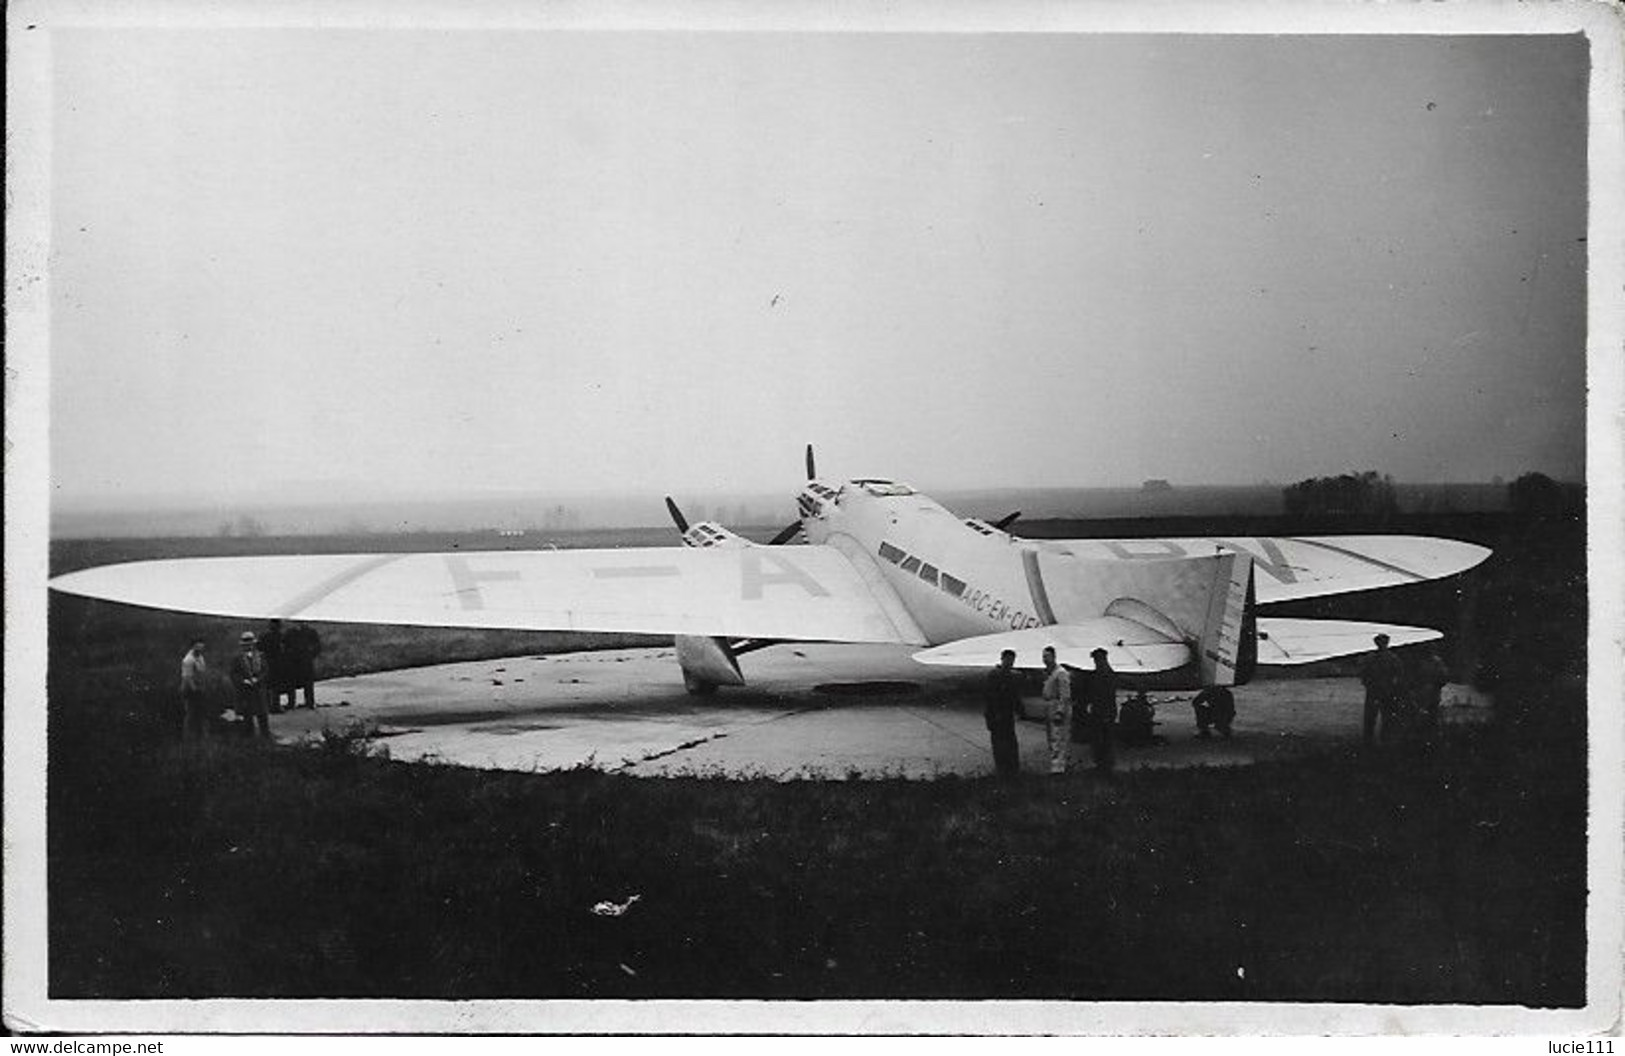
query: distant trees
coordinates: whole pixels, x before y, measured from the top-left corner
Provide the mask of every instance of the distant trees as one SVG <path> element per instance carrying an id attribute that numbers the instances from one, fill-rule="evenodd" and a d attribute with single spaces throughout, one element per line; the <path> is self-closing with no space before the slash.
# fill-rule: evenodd
<path id="1" fill-rule="evenodd" d="M 216 529 L 217 536 L 224 538 L 240 537 L 249 538 L 263 537 L 266 533 L 266 529 L 263 523 L 254 517 L 244 514 L 232 521 L 222 522 Z"/>
<path id="2" fill-rule="evenodd" d="M 1305 479 L 1283 489 L 1284 511 L 1290 515 L 1383 516 L 1398 513 L 1398 506 L 1393 480 L 1389 475 L 1368 471 L 1363 473 Z"/>
<path id="3" fill-rule="evenodd" d="M 1515 517 L 1525 520 L 1542 520 L 1574 515 L 1578 515 L 1583 505 L 1583 491 L 1580 486 L 1561 483 L 1540 472 L 1527 472 L 1507 485 L 1507 500 L 1509 509 Z"/>

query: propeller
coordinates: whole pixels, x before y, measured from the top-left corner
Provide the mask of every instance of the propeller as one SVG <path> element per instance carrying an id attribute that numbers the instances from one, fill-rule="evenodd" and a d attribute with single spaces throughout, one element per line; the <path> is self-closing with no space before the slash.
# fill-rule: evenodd
<path id="1" fill-rule="evenodd" d="M 801 522 L 798 518 L 778 532 L 767 544 L 775 546 L 787 543 L 803 528 Z M 673 499 L 667 495 L 665 502 L 668 512 L 681 533 L 687 535 L 689 523 Z M 812 444 L 807 444 L 805 455 L 807 476 L 810 481 L 816 479 L 815 461 Z"/>
<path id="2" fill-rule="evenodd" d="M 668 495 L 665 499 L 666 506 L 673 520 L 681 533 L 686 534 L 690 525 L 672 498 Z"/>
<path id="3" fill-rule="evenodd" d="M 1021 511 L 1015 511 L 993 523 L 992 527 L 998 530 L 1004 530 L 1021 516 Z"/>

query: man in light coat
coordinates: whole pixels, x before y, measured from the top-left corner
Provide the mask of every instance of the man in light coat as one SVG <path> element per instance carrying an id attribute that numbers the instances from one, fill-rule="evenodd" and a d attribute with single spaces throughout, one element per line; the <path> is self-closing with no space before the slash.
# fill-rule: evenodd
<path id="1" fill-rule="evenodd" d="M 1046 729 L 1050 758 L 1050 774 L 1063 774 L 1069 763 L 1072 698 L 1071 677 L 1067 669 L 1057 663 L 1054 647 L 1045 647 L 1042 656 L 1046 676 L 1043 688 L 1047 717 Z"/>

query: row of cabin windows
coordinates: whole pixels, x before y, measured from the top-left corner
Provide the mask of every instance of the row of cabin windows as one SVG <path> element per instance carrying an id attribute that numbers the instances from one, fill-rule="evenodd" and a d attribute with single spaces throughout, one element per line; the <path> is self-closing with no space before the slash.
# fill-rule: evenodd
<path id="1" fill-rule="evenodd" d="M 921 579 L 956 597 L 962 596 L 966 588 L 966 583 L 907 553 L 889 543 L 882 541 L 879 548 L 880 556 L 890 562 L 897 565 L 905 572 L 917 575 Z"/>

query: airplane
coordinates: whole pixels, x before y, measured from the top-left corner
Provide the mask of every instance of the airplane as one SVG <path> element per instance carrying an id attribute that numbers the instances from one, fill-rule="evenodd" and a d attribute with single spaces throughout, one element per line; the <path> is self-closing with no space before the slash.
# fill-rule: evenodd
<path id="1" fill-rule="evenodd" d="M 1047 645 L 1065 665 L 1088 669 L 1092 651 L 1105 648 L 1110 666 L 1123 675 L 1157 675 L 1171 688 L 1246 684 L 1260 665 L 1296 665 L 1369 651 L 1380 633 L 1396 648 L 1443 637 L 1430 628 L 1259 615 L 1258 608 L 1273 603 L 1434 580 L 1467 571 L 1491 555 L 1488 548 L 1449 539 L 1395 535 L 1302 537 L 1041 540 L 1008 533 L 1017 513 L 993 522 L 957 516 L 906 484 L 884 478 L 819 479 L 809 444 L 797 518 L 766 545 L 747 540 L 712 520 L 689 524 L 671 498 L 665 500 L 685 546 L 608 549 L 230 557 L 154 560 L 96 567 L 57 576 L 48 585 L 57 592 L 150 608 L 246 618 L 450 627 L 671 634 L 686 689 L 697 696 L 746 681 L 738 658 L 756 649 L 787 642 L 886 643 L 915 647 L 912 657 L 921 664 L 991 668 L 1005 649 L 1015 650 L 1019 667 L 1036 668 Z"/>

